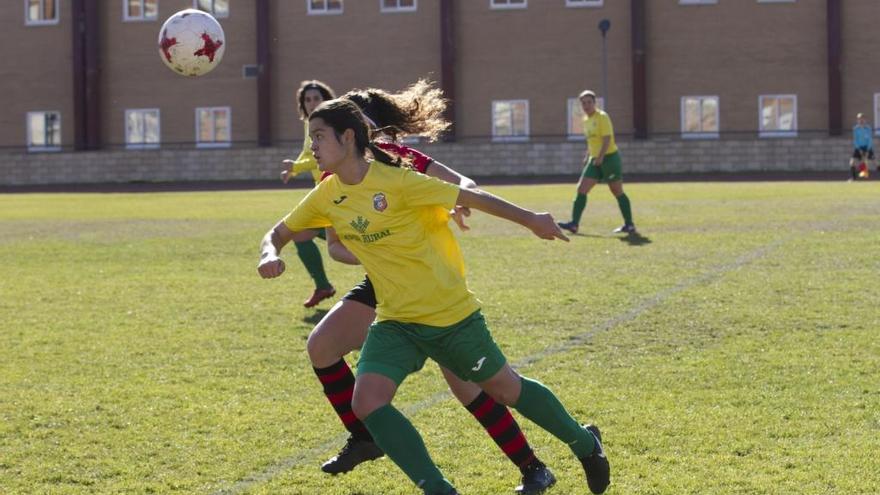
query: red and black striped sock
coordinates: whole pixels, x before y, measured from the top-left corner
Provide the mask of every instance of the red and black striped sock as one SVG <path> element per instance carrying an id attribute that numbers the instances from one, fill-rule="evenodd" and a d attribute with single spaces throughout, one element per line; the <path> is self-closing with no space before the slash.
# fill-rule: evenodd
<path id="1" fill-rule="evenodd" d="M 537 459 L 527 441 L 518 424 L 507 407 L 498 403 L 485 392 L 481 392 L 466 408 L 472 413 L 489 434 L 495 442 L 513 463 L 522 469 Z"/>
<path id="2" fill-rule="evenodd" d="M 355 377 L 344 359 L 340 359 L 337 363 L 325 368 L 313 368 L 315 373 L 322 384 L 324 393 L 345 427 L 355 438 L 372 441 L 372 437 L 364 425 L 354 414 L 352 408 L 352 400 L 355 382 Z"/>

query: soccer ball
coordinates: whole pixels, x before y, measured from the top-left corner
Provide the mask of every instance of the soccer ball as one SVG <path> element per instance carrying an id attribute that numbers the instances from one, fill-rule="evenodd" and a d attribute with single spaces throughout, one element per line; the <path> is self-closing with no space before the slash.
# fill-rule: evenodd
<path id="1" fill-rule="evenodd" d="M 225 37 L 222 27 L 214 17 L 206 12 L 194 9 L 186 9 L 176 13 L 167 19 L 161 28 L 158 41 L 159 54 L 163 62 L 171 69 L 180 74 L 188 76 L 200 76 L 206 74 L 215 68 L 222 59 L 225 49 Z"/>

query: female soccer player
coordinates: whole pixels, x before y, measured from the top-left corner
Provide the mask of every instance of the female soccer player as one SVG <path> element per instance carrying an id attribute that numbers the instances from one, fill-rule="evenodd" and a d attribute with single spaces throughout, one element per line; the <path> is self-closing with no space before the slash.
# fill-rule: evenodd
<path id="1" fill-rule="evenodd" d="M 308 351 L 314 370 L 323 386 L 325 394 L 351 436 L 339 454 L 323 464 L 322 470 L 332 474 L 348 472 L 362 462 L 374 459 L 382 455 L 363 423 L 353 415 L 351 401 L 355 379 L 343 356 L 362 347 L 370 325 L 375 320 L 376 296 L 370 278 L 366 278 L 331 309 L 309 336 Z M 419 81 L 400 93 L 392 94 L 376 89 L 353 91 L 341 97 L 357 104 L 374 126 L 383 129 L 388 138 L 396 141 L 399 134 L 427 136 L 432 141 L 449 125 L 442 117 L 445 105 L 441 92 L 425 81 Z M 540 493 L 556 482 L 552 472 L 537 458 L 508 409 L 495 401 L 475 384 L 461 380 L 447 369 L 440 367 L 455 396 L 477 419 L 501 449 L 522 472 L 522 483 L 514 492 L 526 495 Z M 377 146 L 409 160 L 412 169 L 464 187 L 476 188 L 473 181 L 416 150 L 387 141 L 380 141 Z M 332 229 L 327 229 L 328 249 L 332 258 L 345 263 L 361 264 L 343 245 Z M 272 239 L 274 229 L 269 231 L 264 242 L 273 242 L 279 251 L 289 239 Z M 455 219 L 463 229 L 467 228 L 459 216 Z M 469 211 L 458 209 L 457 215 L 468 215 Z"/>
<path id="2" fill-rule="evenodd" d="M 421 368 L 428 356 L 462 379 L 475 382 L 494 399 L 513 408 L 567 444 L 583 464 L 592 493 L 603 493 L 610 481 L 610 468 L 601 445 L 599 430 L 594 426 L 582 427 L 568 413 L 553 393 L 540 383 L 516 374 L 492 339 L 473 294 L 467 288 L 460 248 L 443 214 L 456 205 L 478 209 L 525 226 L 542 239 L 567 239 L 548 213 L 533 213 L 478 189 L 466 189 L 388 164 L 398 162 L 370 141 L 368 125 L 358 107 L 345 99 L 324 102 L 308 117 L 313 152 L 321 170 L 334 173 L 312 190 L 275 230 L 280 238 L 305 228 L 334 227 L 344 245 L 364 266 L 377 294 L 377 320 L 371 327 L 361 353 L 354 392 L 353 411 L 364 423 L 380 448 L 427 494 L 457 494 L 432 461 L 417 430 L 390 402 L 405 377 Z M 263 242 L 259 272 L 269 279 L 282 274 L 283 266 L 273 242 Z"/>
<path id="3" fill-rule="evenodd" d="M 297 93 L 298 108 L 300 117 L 304 124 L 304 139 L 303 148 L 296 160 L 287 159 L 282 161 L 285 167 L 281 174 L 281 180 L 286 184 L 290 178 L 304 172 L 310 172 L 316 184 L 320 181 L 321 173 L 311 151 L 311 143 L 308 133 L 308 116 L 321 102 L 335 98 L 333 90 L 325 83 L 315 80 L 302 81 Z M 315 283 L 315 288 L 312 295 L 302 304 L 307 308 L 314 307 L 323 300 L 332 297 L 336 291 L 326 276 L 320 251 L 313 239 L 317 237 L 325 238 L 323 229 L 312 229 L 302 232 L 298 232 L 294 238 L 298 256 Z"/>

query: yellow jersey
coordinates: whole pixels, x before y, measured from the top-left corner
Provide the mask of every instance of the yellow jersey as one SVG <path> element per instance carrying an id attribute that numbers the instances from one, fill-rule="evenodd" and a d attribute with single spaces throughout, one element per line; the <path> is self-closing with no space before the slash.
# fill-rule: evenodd
<path id="1" fill-rule="evenodd" d="M 305 133 L 302 151 L 291 166 L 290 171 L 290 176 L 295 176 L 307 171 L 310 172 L 315 183 L 319 183 L 322 172 L 319 170 L 318 165 L 311 149 L 311 139 L 308 132 L 308 121 L 304 121 Z"/>
<path id="2" fill-rule="evenodd" d="M 282 221 L 292 231 L 333 226 L 342 242 L 361 262 L 374 286 L 377 298 L 377 320 L 391 320 L 437 326 L 449 326 L 462 320 L 479 308 L 479 303 L 467 287 L 463 259 L 459 245 L 448 224 L 448 210 L 455 205 L 459 192 L 459 187 L 405 168 L 393 167 L 373 160 L 362 182 L 354 185 L 342 183 L 336 175 L 330 176 L 316 186 Z"/>
<path id="3" fill-rule="evenodd" d="M 597 109 L 591 118 L 584 114 L 583 121 L 583 131 L 586 138 L 590 156 L 594 158 L 598 157 L 600 151 L 602 146 L 603 137 L 610 136 L 610 140 L 606 155 L 616 152 L 618 149 L 615 142 L 613 127 L 611 120 L 607 113 L 601 109 Z"/>

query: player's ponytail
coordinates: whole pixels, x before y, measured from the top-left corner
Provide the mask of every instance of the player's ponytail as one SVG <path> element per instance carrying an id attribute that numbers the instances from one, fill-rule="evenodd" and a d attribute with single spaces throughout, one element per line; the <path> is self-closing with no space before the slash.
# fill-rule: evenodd
<path id="1" fill-rule="evenodd" d="M 422 136 L 433 142 L 451 125 L 443 116 L 448 102 L 443 98 L 442 91 L 423 78 L 399 93 L 392 94 L 380 89 L 371 88 L 364 90 L 353 90 L 340 97 L 353 102 L 375 123 L 375 131 L 388 135 L 395 141 L 403 135 Z"/>

